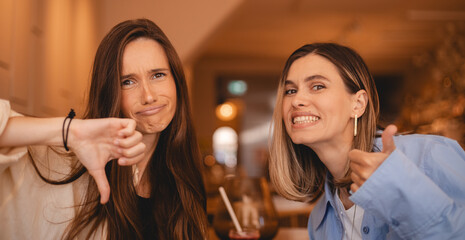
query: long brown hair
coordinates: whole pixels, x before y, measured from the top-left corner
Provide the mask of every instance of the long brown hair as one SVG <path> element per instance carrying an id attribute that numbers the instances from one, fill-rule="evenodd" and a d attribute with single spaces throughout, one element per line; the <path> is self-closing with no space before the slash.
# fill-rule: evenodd
<path id="1" fill-rule="evenodd" d="M 122 66 L 122 58 L 125 47 L 129 42 L 142 37 L 152 39 L 159 43 L 165 51 L 176 86 L 177 96 L 176 112 L 170 124 L 160 134 L 156 148 L 146 169 L 146 175 L 151 185 L 150 203 L 155 224 L 153 229 L 159 239 L 205 239 L 207 223 L 206 216 L 206 197 L 201 172 L 201 158 L 192 122 L 186 81 L 181 62 L 175 50 L 166 36 L 156 24 L 146 19 L 136 19 L 122 22 L 114 27 L 104 38 L 100 44 L 94 60 L 91 84 L 85 119 L 115 117 L 123 117 L 120 107 L 121 95 L 120 77 Z M 111 191 L 109 202 L 104 205 L 99 204 L 99 193 L 95 181 L 88 175 L 89 180 L 84 199 L 75 217 L 69 225 L 63 239 L 75 239 L 83 230 L 88 231 L 87 239 L 97 234 L 98 227 L 104 224 L 106 228 L 107 239 L 143 239 L 142 230 L 143 223 L 137 206 L 138 200 L 134 185 L 132 168 L 119 166 L 116 161 L 110 161 L 105 168 Z M 81 165 L 73 169 L 68 178 L 61 181 L 46 181 L 55 184 L 62 184 L 70 182 L 82 176 L 87 170 Z"/>
<path id="2" fill-rule="evenodd" d="M 277 94 L 277 100 L 273 116 L 273 132 L 270 149 L 270 177 L 278 193 L 289 199 L 303 201 L 315 201 L 321 196 L 324 191 L 324 184 L 326 177 L 327 169 L 312 149 L 306 146 L 299 144 L 294 144 L 286 131 L 283 120 L 282 107 L 285 88 L 285 83 L 291 65 L 298 59 L 311 54 L 315 54 L 324 57 L 336 66 L 348 92 L 354 94 L 363 88 L 367 93 L 368 99 L 367 107 L 363 115 L 359 117 L 358 132 L 357 136 L 353 139 L 353 147 L 367 152 L 372 151 L 373 145 L 379 113 L 379 104 L 378 95 L 374 81 L 366 65 L 361 57 L 353 50 L 347 47 L 332 43 L 315 43 L 305 45 L 294 51 L 287 60 L 280 79 Z M 339 187 L 348 187 L 350 184 L 350 170 L 346 173 L 345 178 L 335 183 Z"/>

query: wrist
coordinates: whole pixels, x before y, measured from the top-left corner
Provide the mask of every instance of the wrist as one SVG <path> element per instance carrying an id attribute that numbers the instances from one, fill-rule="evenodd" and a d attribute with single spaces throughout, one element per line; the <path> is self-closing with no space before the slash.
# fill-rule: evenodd
<path id="1" fill-rule="evenodd" d="M 75 148 L 79 138 L 79 124 L 80 126 L 83 120 L 81 119 L 73 119 L 69 127 L 68 135 L 67 146 L 69 149 L 73 149 Z M 64 142 L 62 142 L 62 146 L 64 147 Z"/>
<path id="2" fill-rule="evenodd" d="M 75 116 L 75 113 L 73 109 L 71 109 L 69 113 L 65 118 L 63 122 L 62 129 L 62 137 L 63 145 L 66 151 L 69 151 L 68 141 L 69 139 L 70 128 L 72 121 Z"/>

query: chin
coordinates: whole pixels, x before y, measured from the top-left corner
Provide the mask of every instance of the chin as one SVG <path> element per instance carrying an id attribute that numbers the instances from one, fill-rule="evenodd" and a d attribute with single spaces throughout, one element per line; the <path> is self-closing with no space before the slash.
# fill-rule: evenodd
<path id="1" fill-rule="evenodd" d="M 303 142 L 301 138 L 299 137 L 293 137 L 295 138 L 291 137 L 291 141 L 295 144 L 303 144 Z"/>
<path id="2" fill-rule="evenodd" d="M 162 124 L 160 123 L 158 124 L 145 125 L 138 127 L 138 129 L 139 131 L 144 134 L 156 134 L 161 132 L 167 128 L 168 124 Z"/>
<path id="3" fill-rule="evenodd" d="M 139 131 L 144 135 L 159 134 L 162 130 L 155 129 L 157 130 L 151 129 L 143 129 Z"/>
<path id="4" fill-rule="evenodd" d="M 293 136 L 295 137 L 291 137 L 292 142 L 295 144 L 302 144 L 306 145 L 313 142 L 313 139 L 309 139 L 309 137 L 307 136 Z"/>

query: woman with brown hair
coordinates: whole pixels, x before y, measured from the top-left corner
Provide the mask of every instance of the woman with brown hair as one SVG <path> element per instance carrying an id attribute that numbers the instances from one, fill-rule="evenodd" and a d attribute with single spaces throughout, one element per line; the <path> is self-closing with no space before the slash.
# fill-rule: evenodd
<path id="1" fill-rule="evenodd" d="M 271 143 L 270 177 L 278 193 L 289 199 L 308 202 L 317 202 L 309 218 L 308 227 L 310 239 L 463 239 L 465 231 L 465 152 L 455 141 L 439 136 L 417 135 L 394 136 L 398 128 L 390 124 L 379 137 L 377 130 L 379 110 L 378 94 L 373 79 L 361 57 L 350 48 L 330 43 L 316 43 L 302 46 L 288 58 L 279 83 L 276 105 L 273 118 L 273 135 Z"/>
<path id="2" fill-rule="evenodd" d="M 205 192 L 200 170 L 200 156 L 191 118 L 186 81 L 180 61 L 173 47 L 161 29 L 148 19 L 137 19 L 123 22 L 115 26 L 105 37 L 99 46 L 94 61 L 88 105 L 84 120 L 72 120 L 72 114 L 66 118 L 40 119 L 15 117 L 7 102 L 2 102 L 0 120 L 0 171 L 0 221 L 0 238 L 11 239 L 90 239 L 205 239 L 207 225 Z M 70 148 L 71 152 L 67 153 L 59 146 L 62 138 L 66 150 Z M 26 132 L 34 132 L 35 138 L 24 137 Z M 35 145 L 24 148 L 18 146 Z"/>

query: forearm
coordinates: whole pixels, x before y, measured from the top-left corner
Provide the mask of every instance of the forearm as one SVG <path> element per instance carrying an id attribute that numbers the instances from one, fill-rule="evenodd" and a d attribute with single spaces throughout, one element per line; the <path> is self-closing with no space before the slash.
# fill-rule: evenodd
<path id="1" fill-rule="evenodd" d="M 383 219 L 401 238 L 426 239 L 448 239 L 458 234 L 463 234 L 463 229 L 465 229 L 465 210 L 463 204 L 456 201 L 443 191 L 431 178 L 426 175 L 414 164 L 401 153 L 395 150 L 391 159 L 389 159 L 377 170 L 375 178 L 369 180 L 356 192 L 352 195 L 351 200 L 363 207 L 365 211 L 369 211 Z M 458 170 L 463 168 L 463 164 L 459 164 L 455 166 Z M 454 189 L 456 183 L 451 183 L 449 187 Z M 453 173 L 449 173 L 452 179 Z"/>
<path id="2" fill-rule="evenodd" d="M 76 119 L 71 121 L 69 128 L 68 146 L 73 151 L 95 181 L 101 194 L 101 203 L 105 203 L 109 200 L 110 189 L 105 172 L 105 167 L 107 163 L 113 159 L 118 159 L 119 164 L 127 166 L 136 164 L 144 158 L 145 145 L 142 141 L 142 134 L 135 130 L 136 126 L 136 122 L 131 119 L 106 118 L 104 119 L 94 119 L 84 120 Z M 63 146 L 63 131 L 67 131 L 70 120 L 66 121 L 64 128 L 63 126 L 64 118 L 44 118 L 12 117 L 8 114 L 1 114 L 9 112 L 8 106 L 1 108 L 2 101 L 0 101 L 0 147 L 11 147 L 31 145 L 59 145 Z"/>
<path id="3" fill-rule="evenodd" d="M 8 120 L 6 127 L 0 135 L 0 146 L 5 147 L 11 147 L 33 145 L 62 145 L 63 143 L 62 132 L 64 117 L 52 118 L 42 118 L 20 117 L 13 117 Z"/>

